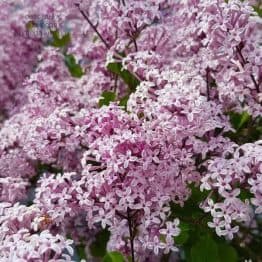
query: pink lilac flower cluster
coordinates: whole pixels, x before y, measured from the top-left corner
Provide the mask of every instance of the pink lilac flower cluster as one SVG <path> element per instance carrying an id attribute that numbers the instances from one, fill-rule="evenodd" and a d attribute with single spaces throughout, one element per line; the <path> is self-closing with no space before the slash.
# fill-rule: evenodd
<path id="1" fill-rule="evenodd" d="M 199 205 L 210 216 L 209 227 L 214 228 L 217 234 L 231 240 L 240 229 L 240 225 L 250 225 L 254 220 L 255 214 L 262 214 L 262 140 L 240 144 L 225 135 L 235 131 L 230 122 L 228 112 L 247 112 L 254 119 L 260 118 L 262 111 L 262 89 L 261 22 L 249 4 L 241 1 L 205 0 L 170 1 L 166 0 L 143 1 L 139 0 L 77 1 L 74 6 L 71 1 L 51 1 L 19 0 L 0 3 L 1 32 L 0 51 L 0 253 L 1 261 L 73 261 L 73 244 L 83 244 L 87 249 L 93 234 L 101 228 L 107 228 L 111 235 L 107 246 L 108 250 L 119 250 L 124 254 L 136 256 L 145 261 L 148 256 L 155 259 L 160 254 L 178 251 L 175 239 L 180 233 L 179 214 L 171 214 L 170 202 L 183 207 L 191 195 L 190 186 L 194 185 L 202 191 L 209 191 L 208 197 Z M 71 43 L 61 48 L 50 46 L 48 39 L 26 37 L 18 32 L 32 26 L 38 28 L 28 17 L 43 17 L 47 14 L 59 20 L 59 34 L 70 32 Z M 65 62 L 65 54 L 72 54 L 85 73 L 80 79 L 71 75 Z M 114 93 L 115 99 L 108 105 L 98 106 L 104 91 Z M 244 200 L 240 197 L 242 189 L 248 191 L 253 197 Z M 118 66 L 119 72 L 109 71 L 110 65 Z M 126 106 L 120 105 L 121 98 L 127 98 Z M 40 167 L 46 167 L 43 173 Z"/>
<path id="2" fill-rule="evenodd" d="M 73 249 L 71 245 L 74 241 L 66 239 L 63 235 L 58 234 L 51 234 L 48 229 L 49 226 L 48 217 L 42 214 L 37 206 L 31 205 L 30 207 L 22 205 L 18 203 L 13 205 L 10 203 L 1 203 L 0 207 L 1 239 L 0 251 L 1 257 L 1 261 L 71 261 L 70 257 L 73 255 Z M 66 249 L 67 253 L 64 252 Z"/>
<path id="3" fill-rule="evenodd" d="M 224 235 L 231 239 L 233 238 L 233 234 L 237 232 L 239 227 L 234 225 L 234 221 L 239 223 L 242 222 L 250 223 L 254 215 L 250 206 L 251 203 L 255 208 L 255 213 L 261 213 L 261 172 L 262 163 L 261 154 L 261 140 L 252 144 L 247 144 L 237 147 L 230 147 L 220 156 L 208 161 L 207 162 L 209 172 L 201 178 L 201 189 L 212 190 L 219 192 L 220 199 L 215 202 L 211 197 L 207 199 L 207 202 L 203 206 L 205 212 L 210 212 L 213 218 L 213 222 L 209 222 L 209 226 L 215 228 L 218 235 Z M 239 198 L 240 191 L 248 187 L 250 191 L 254 196 L 250 201 L 243 202 Z M 238 184 L 237 188 L 233 185 Z"/>

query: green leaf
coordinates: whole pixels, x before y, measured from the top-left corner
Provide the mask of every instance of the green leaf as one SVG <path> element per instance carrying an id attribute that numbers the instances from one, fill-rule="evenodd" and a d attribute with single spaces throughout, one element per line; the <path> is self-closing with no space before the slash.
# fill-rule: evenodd
<path id="1" fill-rule="evenodd" d="M 106 253 L 106 249 L 107 243 L 109 239 L 110 235 L 110 233 L 109 231 L 105 229 L 106 230 L 102 230 L 95 235 L 95 241 L 91 243 L 90 248 L 91 255 L 95 257 L 100 257 L 100 258 L 104 257 Z"/>
<path id="2" fill-rule="evenodd" d="M 186 243 L 189 237 L 189 233 L 190 229 L 188 224 L 183 222 L 181 222 L 179 226 L 179 227 L 181 231 L 180 233 L 177 237 L 173 238 L 175 239 L 175 243 L 178 245 L 182 245 Z"/>
<path id="3" fill-rule="evenodd" d="M 241 118 L 237 128 L 240 129 L 247 123 L 248 123 L 249 119 L 250 121 L 250 116 L 247 112 L 243 112 L 241 116 Z"/>
<path id="4" fill-rule="evenodd" d="M 136 88 L 140 83 L 140 82 L 135 76 L 131 74 L 128 70 L 124 69 L 123 68 L 121 63 L 117 63 L 117 62 L 115 63 L 109 63 L 107 66 L 107 70 L 119 76 L 128 86 L 131 92 L 133 92 L 137 89 Z"/>
<path id="5" fill-rule="evenodd" d="M 87 259 L 85 251 L 85 245 L 79 244 L 81 245 L 76 245 L 76 249 L 77 255 L 81 261 L 81 259 L 87 260 L 85 259 Z"/>
<path id="6" fill-rule="evenodd" d="M 125 111 L 126 109 L 128 100 L 131 93 L 136 91 L 137 86 L 140 84 L 140 81 L 132 74 L 127 70 L 122 68 L 124 67 L 122 65 L 121 63 L 114 62 L 116 63 L 109 63 L 107 66 L 107 70 L 112 73 L 116 75 L 120 78 L 122 79 L 122 80 L 129 88 L 128 92 L 124 97 L 120 98 L 119 103 L 119 105 L 124 107 Z M 115 99 L 114 97 L 114 99 L 113 102 Z"/>
<path id="7" fill-rule="evenodd" d="M 241 129 L 249 122 L 251 117 L 250 116 L 247 112 L 244 112 L 240 114 L 239 113 L 231 112 L 230 115 L 230 120 L 232 125 L 236 130 L 240 130 Z"/>
<path id="8" fill-rule="evenodd" d="M 130 95 L 125 95 L 127 96 L 122 97 L 119 102 L 119 105 L 124 107 L 126 111 L 126 109 L 128 100 Z"/>
<path id="9" fill-rule="evenodd" d="M 65 54 L 64 59 L 66 65 L 70 72 L 73 77 L 80 78 L 84 75 L 84 73 L 80 65 L 76 63 L 75 57 L 71 54 Z"/>
<path id="10" fill-rule="evenodd" d="M 243 201 L 245 201 L 247 199 L 251 199 L 253 196 L 252 192 L 251 194 L 249 190 L 245 189 L 241 188 L 243 189 L 240 189 L 240 193 L 239 198 Z"/>
<path id="11" fill-rule="evenodd" d="M 59 31 L 55 30 L 57 31 L 51 31 L 52 36 L 53 38 L 51 42 L 50 41 L 50 45 L 54 46 L 55 47 L 64 47 L 68 45 L 70 43 L 71 39 L 70 33 L 66 33 L 66 34 L 60 37 L 59 32 Z"/>
<path id="12" fill-rule="evenodd" d="M 219 258 L 221 262 L 234 262 L 238 261 L 238 256 L 236 251 L 232 246 L 223 243 L 218 245 Z"/>
<path id="13" fill-rule="evenodd" d="M 36 166 L 36 168 L 37 174 L 41 175 L 46 172 L 52 173 L 54 174 L 63 173 L 63 170 L 61 168 L 54 166 L 50 164 L 47 164 L 39 162 Z"/>
<path id="14" fill-rule="evenodd" d="M 179 217 L 182 221 L 184 217 L 186 222 L 189 217 L 196 219 L 202 217 L 204 213 L 202 209 L 200 209 L 199 205 L 202 201 L 206 199 L 208 192 L 206 191 L 201 192 L 199 188 L 192 185 L 190 185 L 191 191 L 192 192 L 190 198 L 186 201 L 184 206 L 183 207 L 173 202 L 171 204 L 171 211 L 174 218 Z"/>
<path id="15" fill-rule="evenodd" d="M 108 106 L 110 103 L 111 102 L 115 101 L 116 97 L 116 94 L 113 92 L 108 91 L 104 91 L 101 96 L 101 99 L 99 101 L 99 107 L 102 107 L 104 105 Z"/>
<path id="16" fill-rule="evenodd" d="M 262 138 L 262 117 L 253 118 L 246 112 L 241 113 L 229 112 L 228 115 L 230 116 L 230 120 L 232 127 L 237 131 L 229 131 L 224 133 L 224 136 L 229 138 L 238 144 L 251 143 L 258 140 Z"/>
<path id="17" fill-rule="evenodd" d="M 191 247 L 191 252 L 190 250 L 191 257 L 190 261 L 193 262 L 219 262 L 218 247 L 216 243 L 209 235 L 205 235 L 197 242 Z"/>
<path id="18" fill-rule="evenodd" d="M 258 6 L 253 6 L 254 11 L 258 14 L 259 17 L 262 17 L 262 8 L 261 8 Z"/>
<path id="19" fill-rule="evenodd" d="M 111 252 L 107 253 L 105 257 L 103 258 L 103 262 L 124 262 L 125 260 L 121 253 L 113 251 L 114 252 Z"/>

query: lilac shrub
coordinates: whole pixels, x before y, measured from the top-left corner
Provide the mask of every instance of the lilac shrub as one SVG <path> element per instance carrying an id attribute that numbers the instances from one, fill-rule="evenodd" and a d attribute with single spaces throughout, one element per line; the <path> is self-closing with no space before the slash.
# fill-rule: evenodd
<path id="1" fill-rule="evenodd" d="M 108 261 L 214 261 L 261 260 L 262 200 L 262 103 L 261 8 L 256 1 L 191 0 L 181 1 L 158 0 L 58 1 L 15 0 L 1 2 L 0 7 L 0 66 L 0 261 L 92 261 L 99 258 Z"/>

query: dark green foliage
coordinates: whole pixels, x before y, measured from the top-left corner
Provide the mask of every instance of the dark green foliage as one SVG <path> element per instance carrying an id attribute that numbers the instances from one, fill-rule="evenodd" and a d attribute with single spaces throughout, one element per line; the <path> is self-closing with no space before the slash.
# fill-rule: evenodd
<path id="1" fill-rule="evenodd" d="M 205 234 L 205 235 L 200 236 L 199 240 L 195 242 L 196 243 L 192 245 L 190 252 L 190 257 L 189 261 L 187 258 L 187 261 L 196 262 L 234 262 L 238 260 L 237 254 L 235 249 L 231 246 L 224 242 L 221 243 L 220 241 L 213 238 L 209 234 Z"/>
<path id="2" fill-rule="evenodd" d="M 46 172 L 48 172 L 54 174 L 62 173 L 64 171 L 58 167 L 56 167 L 50 164 L 40 163 L 38 163 L 36 169 L 38 174 L 42 174 Z"/>
<path id="3" fill-rule="evenodd" d="M 206 191 L 202 192 L 197 187 L 193 186 L 191 186 L 192 195 L 191 195 L 190 199 L 186 201 L 184 206 L 182 207 L 176 204 L 172 203 L 171 204 L 172 215 L 179 218 L 183 221 L 187 222 L 190 218 L 195 219 L 199 219 L 205 214 L 202 209 L 199 208 L 199 204 L 205 199 L 208 194 Z"/>
<path id="4" fill-rule="evenodd" d="M 261 8 L 258 6 L 253 6 L 254 10 L 258 15 L 260 17 L 262 17 L 262 8 Z"/>
<path id="5" fill-rule="evenodd" d="M 96 234 L 95 239 L 95 240 L 90 246 L 91 255 L 95 257 L 99 257 L 101 258 L 105 256 L 106 254 L 106 249 L 107 243 L 109 239 L 110 235 L 109 231 L 105 229 Z"/>
<path id="6" fill-rule="evenodd" d="M 79 260 L 84 259 L 86 259 L 85 246 L 81 244 L 79 246 L 78 244 L 75 248 L 77 255 L 79 259 Z"/>
<path id="7" fill-rule="evenodd" d="M 73 77 L 80 78 L 84 75 L 84 73 L 80 65 L 76 63 L 75 57 L 71 54 L 65 54 L 64 58 L 65 62 L 66 65 L 70 72 Z"/>
<path id="8" fill-rule="evenodd" d="M 239 144 L 249 143 L 254 142 L 262 138 L 262 118 L 258 117 L 254 119 L 246 112 L 238 113 L 234 112 L 230 112 L 229 115 L 231 124 L 235 131 L 226 132 L 224 136 L 228 137 L 235 142 Z"/>
<path id="9" fill-rule="evenodd" d="M 236 250 L 231 246 L 225 243 L 221 243 L 217 245 L 218 249 L 218 252 L 220 261 L 223 262 L 231 262 L 238 261 L 238 256 Z"/>
<path id="10" fill-rule="evenodd" d="M 190 261 L 195 262 L 219 262 L 218 250 L 216 242 L 208 235 L 204 235 L 193 245 L 190 251 Z"/>
<path id="11" fill-rule="evenodd" d="M 200 209 L 199 204 L 206 199 L 209 192 L 201 192 L 198 187 L 190 186 L 192 191 L 192 195 L 185 203 L 183 207 L 173 203 L 171 205 L 172 214 L 172 218 L 178 217 L 180 220 L 180 226 L 181 231 L 180 235 L 174 238 L 176 245 L 181 248 L 182 252 L 181 260 L 191 262 L 212 262 L 237 261 L 237 254 L 233 246 L 229 245 L 223 238 L 219 238 L 213 230 L 207 226 L 207 222 L 211 220 L 210 213 L 204 213 L 202 209 Z M 222 249 L 226 250 L 221 254 Z"/>
<path id="12" fill-rule="evenodd" d="M 109 63 L 107 66 L 107 70 L 115 75 L 119 78 L 128 86 L 128 90 L 126 95 L 122 97 L 117 97 L 115 92 L 108 91 L 104 91 L 101 96 L 102 97 L 99 101 L 99 107 L 106 105 L 108 106 L 111 103 L 109 102 L 118 101 L 119 105 L 123 107 L 126 111 L 127 102 L 131 93 L 135 92 L 136 88 L 140 83 L 138 79 L 131 73 L 127 70 L 123 68 L 121 63 Z"/>
<path id="13" fill-rule="evenodd" d="M 104 91 L 101 96 L 101 99 L 99 101 L 99 107 L 102 107 L 104 105 L 108 106 L 110 103 L 111 102 L 115 101 L 116 97 L 116 94 L 113 92 L 108 91 Z"/>
<path id="14" fill-rule="evenodd" d="M 55 30 L 57 31 L 51 31 L 52 37 L 52 38 L 49 42 L 50 45 L 55 47 L 60 48 L 64 55 L 64 61 L 72 77 L 81 78 L 84 74 L 84 72 L 80 65 L 77 63 L 75 58 L 72 54 L 68 54 L 66 50 L 71 41 L 71 38 L 70 33 L 67 33 L 61 36 L 59 35 L 59 31 Z"/>
<path id="15" fill-rule="evenodd" d="M 103 257 L 103 262 L 123 262 L 125 261 L 124 258 L 121 253 L 117 252 L 109 252 L 109 254 L 108 252 L 104 258 Z"/>
<path id="16" fill-rule="evenodd" d="M 243 128 L 247 127 L 249 120 L 250 122 L 251 117 L 247 112 L 239 113 L 232 112 L 228 115 L 230 116 L 230 121 L 232 125 L 232 127 L 238 131 L 239 130 Z"/>
<path id="17" fill-rule="evenodd" d="M 60 38 L 59 33 L 59 31 L 55 30 L 57 31 L 51 31 L 52 36 L 52 40 L 50 41 L 50 45 L 55 46 L 53 47 L 58 47 L 60 48 L 65 47 L 69 44 L 71 40 L 70 33 L 66 33 L 66 34 L 61 36 Z"/>
<path id="18" fill-rule="evenodd" d="M 127 96 L 122 97 L 119 102 L 119 105 L 124 107 L 126 111 L 127 104 L 129 97 L 129 95 L 125 95 Z"/>
<path id="19" fill-rule="evenodd" d="M 127 70 L 123 68 L 121 63 L 109 63 L 107 66 L 107 70 L 112 73 L 116 74 L 118 76 L 126 83 L 130 90 L 130 92 L 134 92 L 139 84 L 140 83 L 138 79 Z"/>
<path id="20" fill-rule="evenodd" d="M 242 188 L 241 189 L 239 197 L 243 202 L 247 199 L 250 200 L 253 196 L 253 195 L 249 190 Z"/>
<path id="21" fill-rule="evenodd" d="M 181 230 L 180 233 L 176 238 L 175 236 L 175 241 L 176 245 L 180 246 L 186 243 L 189 238 L 189 234 L 190 228 L 189 224 L 184 222 L 181 222 L 179 226 L 180 230 Z"/>

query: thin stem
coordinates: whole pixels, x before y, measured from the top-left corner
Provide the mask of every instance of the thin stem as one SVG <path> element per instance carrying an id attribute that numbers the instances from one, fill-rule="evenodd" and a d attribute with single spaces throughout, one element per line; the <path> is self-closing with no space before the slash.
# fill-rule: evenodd
<path id="1" fill-rule="evenodd" d="M 136 41 L 139 37 L 141 33 L 147 26 L 148 25 L 144 25 L 144 26 L 138 29 L 136 29 L 136 31 L 131 38 L 126 47 L 129 47 L 130 45 L 130 44 L 134 43 L 135 46 L 137 43 Z M 138 47 L 134 47 L 137 48 L 138 50 Z M 133 42 L 135 41 L 136 43 Z"/>
<path id="2" fill-rule="evenodd" d="M 134 44 L 136 53 L 138 50 L 138 48 L 136 40 L 135 34 L 132 33 L 130 37 L 131 37 L 131 40 Z M 123 7 L 124 6 L 126 6 L 125 0 L 122 0 Z M 131 22 L 128 22 L 129 25 L 132 32 L 132 27 Z"/>
<path id="3" fill-rule="evenodd" d="M 242 61 L 241 62 L 242 66 L 243 66 L 248 63 L 244 57 L 242 53 L 240 48 L 237 46 L 236 48 L 237 52 L 240 57 Z M 257 92 L 259 93 L 260 92 L 259 89 L 259 85 L 256 81 L 254 76 L 251 72 L 250 76 L 253 83 L 255 87 Z"/>
<path id="4" fill-rule="evenodd" d="M 136 35 L 138 34 L 138 30 L 134 30 L 136 31 L 134 33 L 133 30 L 131 22 L 128 22 L 131 32 L 130 31 L 129 35 L 131 39 L 131 42 L 133 42 L 135 49 L 136 53 L 138 50 L 138 48 L 136 40 Z"/>
<path id="5" fill-rule="evenodd" d="M 127 218 L 129 230 L 130 239 L 131 253 L 132 262 L 135 262 L 134 245 L 134 235 L 132 222 L 132 218 L 130 214 L 130 208 L 127 208 Z"/>
<path id="6" fill-rule="evenodd" d="M 113 91 L 115 94 L 117 90 L 118 80 L 118 75 L 115 75 L 114 78 L 114 84 Z"/>
<path id="7" fill-rule="evenodd" d="M 80 142 L 80 147 L 85 150 L 89 150 L 89 148 L 81 143 Z"/>
<path id="8" fill-rule="evenodd" d="M 127 219 L 128 221 L 128 217 L 122 214 L 118 211 L 116 211 L 116 214 L 120 217 L 124 219 Z"/>
<path id="9" fill-rule="evenodd" d="M 76 3 L 75 5 L 77 6 L 82 15 L 86 20 L 88 23 L 92 28 L 104 44 L 108 50 L 109 48 L 110 50 L 110 47 L 108 43 L 107 43 L 103 37 L 99 32 L 97 29 L 97 27 L 91 22 L 89 18 L 84 11 L 80 8 L 80 4 Z"/>
<path id="10" fill-rule="evenodd" d="M 259 85 L 256 81 L 252 73 L 250 76 L 252 81 L 254 84 L 256 88 L 256 90 L 259 94 L 260 91 L 259 90 Z"/>
<path id="11" fill-rule="evenodd" d="M 137 41 L 136 43 L 136 38 L 135 37 L 131 38 L 133 39 L 133 41 L 135 48 L 136 53 L 138 50 Z"/>
<path id="12" fill-rule="evenodd" d="M 207 100 L 210 101 L 210 93 L 209 78 L 209 68 L 207 68 L 206 71 L 206 82 L 207 96 Z"/>

